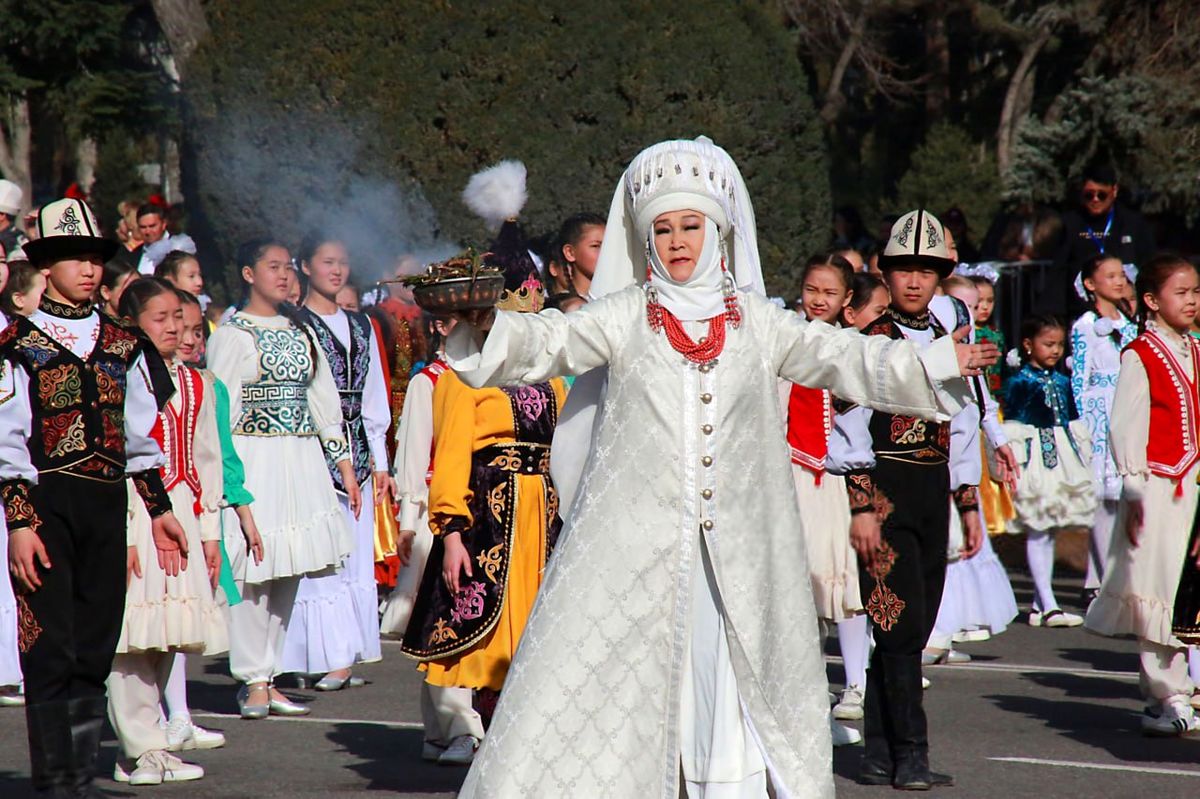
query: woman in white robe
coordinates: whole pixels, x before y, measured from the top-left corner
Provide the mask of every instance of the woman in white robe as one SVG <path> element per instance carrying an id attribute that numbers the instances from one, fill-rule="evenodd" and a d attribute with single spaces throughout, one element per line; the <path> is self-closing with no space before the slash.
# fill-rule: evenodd
<path id="1" fill-rule="evenodd" d="M 467 797 L 652 796 L 677 799 L 682 785 L 689 797 L 766 797 L 768 781 L 778 796 L 833 797 L 826 681 L 797 506 L 776 394 L 777 379 L 833 389 L 840 397 L 901 413 L 946 419 L 971 398 L 959 371 L 984 364 L 983 349 L 946 341 L 925 351 L 802 320 L 763 299 L 752 209 L 737 167 L 723 150 L 704 139 L 657 144 L 634 159 L 615 195 L 592 296 L 597 300 L 565 317 L 560 313 L 481 315 L 474 324 L 491 329 L 485 341 L 471 324 L 460 324 L 448 341 L 447 362 L 472 386 L 529 383 L 608 365 L 607 390 L 578 491 L 487 736 L 459 796 Z M 662 217 L 688 228 L 688 216 L 701 218 L 705 242 L 690 275 L 672 280 L 675 252 L 662 257 L 655 232 Z M 711 319 L 704 345 L 724 337 L 719 359 L 688 360 L 648 322 L 648 297 L 695 342 Z M 635 285 L 650 254 L 653 292 Z M 721 312 L 737 310 L 737 324 Z"/>

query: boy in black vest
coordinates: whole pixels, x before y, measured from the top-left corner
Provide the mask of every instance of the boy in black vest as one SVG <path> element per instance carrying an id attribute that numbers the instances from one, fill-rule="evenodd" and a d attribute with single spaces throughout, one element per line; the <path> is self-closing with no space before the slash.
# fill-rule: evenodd
<path id="1" fill-rule="evenodd" d="M 91 306 L 104 262 L 114 255 L 118 244 L 100 237 L 94 217 L 83 201 L 64 199 L 44 206 L 37 219 L 39 238 L 25 247 L 33 265 L 48 270 L 48 285 L 38 311 L 29 317 L 18 317 L 0 336 L 0 356 L 7 362 L 0 397 L 0 491 L 9 532 L 9 565 L 18 599 L 19 645 L 27 699 L 27 719 L 33 785 L 39 796 L 100 797 L 92 782 L 106 707 L 105 683 L 122 625 L 126 583 L 126 476 L 131 477 L 153 519 L 159 566 L 172 576 L 186 566 L 186 541 L 160 480 L 161 450 L 149 435 L 158 411 L 139 337 Z"/>

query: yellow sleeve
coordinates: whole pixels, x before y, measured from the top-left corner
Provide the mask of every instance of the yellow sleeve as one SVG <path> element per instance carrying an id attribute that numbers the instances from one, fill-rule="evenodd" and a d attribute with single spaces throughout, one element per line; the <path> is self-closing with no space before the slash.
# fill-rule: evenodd
<path id="1" fill-rule="evenodd" d="M 476 392 L 466 386 L 454 373 L 448 371 L 439 378 L 434 391 L 434 430 L 435 442 L 433 475 L 430 488 L 429 503 L 430 528 L 435 535 L 465 530 L 474 523 L 469 507 L 473 495 L 469 487 L 475 439 Z"/>

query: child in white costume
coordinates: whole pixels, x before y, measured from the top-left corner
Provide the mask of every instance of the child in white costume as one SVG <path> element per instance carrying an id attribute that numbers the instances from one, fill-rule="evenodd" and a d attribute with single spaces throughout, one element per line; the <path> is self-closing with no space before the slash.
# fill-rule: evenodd
<path id="1" fill-rule="evenodd" d="M 867 620 L 859 591 L 858 560 L 849 538 L 850 512 L 844 477 L 825 471 L 833 417 L 833 398 L 827 390 L 813 389 L 784 382 L 781 392 L 793 473 L 807 551 L 811 585 L 818 618 L 836 624 L 846 675 L 846 687 L 832 717 L 844 719 L 862 719 L 869 641 Z M 827 259 L 809 262 L 800 275 L 801 309 L 806 318 L 835 325 L 851 297 L 852 267 L 842 256 L 834 255 Z M 834 746 L 858 743 L 862 736 L 855 730 L 830 720 Z"/>
<path id="2" fill-rule="evenodd" d="M 199 372 L 176 360 L 183 310 L 174 287 L 156 279 L 141 279 L 131 284 L 122 297 L 119 309 L 145 332 L 167 364 L 175 390 L 152 432 L 166 456 L 161 475 L 176 515 L 189 538 L 189 551 L 204 555 L 176 576 L 168 576 L 149 555 L 154 550 L 150 518 L 141 502 L 129 502 L 128 553 L 129 572 L 123 626 L 108 680 L 109 716 L 125 757 L 117 762 L 113 779 L 141 786 L 203 777 L 204 769 L 170 755 L 166 728 L 160 724 L 160 698 L 178 651 L 215 655 L 228 649 L 227 629 L 213 593 L 220 564 L 219 508 L 223 493 L 222 465 L 212 385 Z"/>
<path id="3" fill-rule="evenodd" d="M 1022 470 L 1014 500 L 1018 523 L 1027 531 L 1027 560 L 1036 591 L 1029 619 L 1030 626 L 1071 627 L 1082 625 L 1082 617 L 1061 610 L 1052 588 L 1055 533 L 1066 526 L 1088 526 L 1093 520 L 1096 504 L 1090 464 L 1091 446 L 1086 423 L 1079 419 L 1068 378 L 1054 369 L 1065 350 L 1065 329 L 1055 316 L 1032 316 L 1022 322 L 1021 341 L 1024 364 L 1007 384 L 1004 429 L 1017 453 Z"/>
<path id="4" fill-rule="evenodd" d="M 1101 590 L 1087 612 L 1087 628 L 1105 635 L 1136 635 L 1139 645 L 1141 688 L 1149 706 L 1141 723 L 1146 734 L 1164 736 L 1193 731 L 1200 727 L 1190 704 L 1193 688 L 1188 672 L 1188 651 L 1173 630 L 1173 611 L 1197 507 L 1197 478 L 1200 468 L 1197 426 L 1200 422 L 1200 342 L 1187 334 L 1197 312 L 1196 295 L 1200 281 L 1192 264 L 1173 256 L 1158 256 L 1142 266 L 1136 286 L 1140 304 L 1139 318 L 1147 320 L 1147 329 L 1123 352 L 1112 412 L 1110 435 L 1115 461 L 1124 482 L 1118 516 Z"/>
<path id="5" fill-rule="evenodd" d="M 18 641 L 17 605 L 9 573 L 6 568 L 4 575 L 0 577 L 0 706 L 24 706 L 24 698 L 20 691 L 22 677 L 19 660 Z M 0 362 L 0 398 L 11 394 L 11 366 L 6 362 Z M 7 528 L 2 515 L 0 515 L 0 540 L 4 545 L 3 551 L 7 553 Z M 0 329 L 7 327 L 8 321 L 3 311 L 0 311 Z M 7 278 L 7 268 L 2 272 Z"/>
<path id="6" fill-rule="evenodd" d="M 1113 534 L 1118 501 L 1121 494 L 1121 478 L 1109 445 L 1110 415 L 1120 367 L 1121 352 L 1137 335 L 1136 326 L 1123 310 L 1129 283 L 1121 259 L 1101 254 L 1088 260 L 1081 269 L 1079 286 L 1092 307 L 1077 319 L 1071 329 L 1071 385 L 1080 418 L 1087 424 L 1092 443 L 1092 468 L 1097 498 L 1097 506 L 1090 542 L 1085 592 L 1093 597 L 1103 577 L 1105 561 Z"/>
<path id="7" fill-rule="evenodd" d="M 282 670 L 282 651 L 299 581 L 306 574 L 331 573 L 352 550 L 353 540 L 326 465 L 326 452 L 339 469 L 353 506 L 361 501 L 346 442 L 337 388 L 326 359 L 285 304 L 292 270 L 289 251 L 270 240 L 253 240 L 239 248 L 237 259 L 250 292 L 245 307 L 214 332 L 208 343 L 209 369 L 229 388 L 235 447 L 245 467 L 246 487 L 255 497 L 255 515 L 265 554 L 260 564 L 247 559 L 243 538 L 226 529 L 225 542 L 243 601 L 230 608 L 230 667 L 234 677 L 246 686 L 238 694 L 243 718 L 262 719 L 270 713 L 301 716 L 310 709 L 289 700 L 272 685 Z"/>

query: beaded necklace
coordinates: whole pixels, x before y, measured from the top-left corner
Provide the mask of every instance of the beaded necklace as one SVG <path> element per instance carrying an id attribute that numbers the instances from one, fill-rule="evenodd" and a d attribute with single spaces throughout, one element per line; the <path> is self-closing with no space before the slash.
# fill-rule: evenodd
<path id="1" fill-rule="evenodd" d="M 739 328 L 742 320 L 736 297 L 736 288 L 722 260 L 722 290 L 725 312 L 709 319 L 708 335 L 701 338 L 699 342 L 694 341 L 684 329 L 679 319 L 668 309 L 659 302 L 657 290 L 653 285 L 651 271 L 648 264 L 646 286 L 648 323 L 655 332 L 663 331 L 671 347 L 691 362 L 703 365 L 715 362 L 723 350 L 725 344 L 727 327 Z"/>

